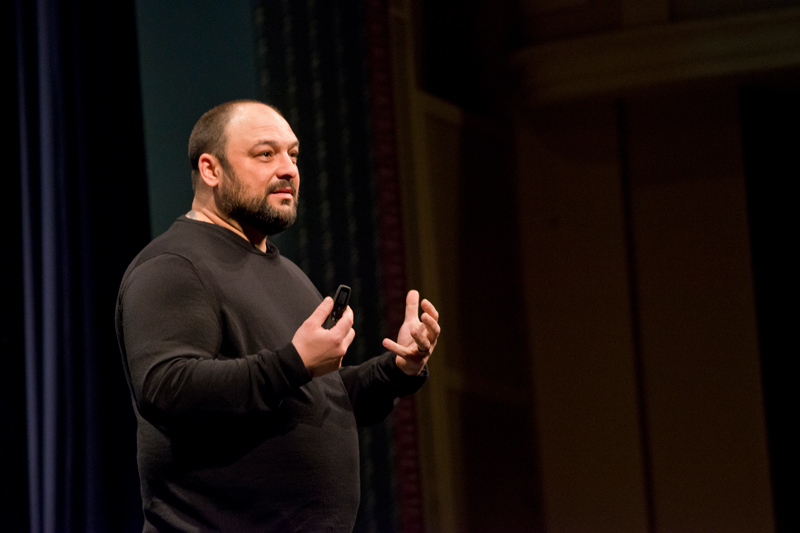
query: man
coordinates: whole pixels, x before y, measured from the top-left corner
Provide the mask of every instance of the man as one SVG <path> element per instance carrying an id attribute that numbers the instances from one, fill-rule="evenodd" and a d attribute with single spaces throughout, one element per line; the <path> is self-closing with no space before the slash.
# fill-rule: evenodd
<path id="1" fill-rule="evenodd" d="M 189 151 L 195 195 L 191 211 L 145 248 L 132 262 L 121 283 L 116 312 L 117 332 L 138 425 L 137 444 L 146 531 L 352 531 L 359 498 L 357 426 L 379 422 L 391 411 L 396 398 L 416 391 L 427 378 L 426 364 L 439 337 L 438 313 L 430 302 L 422 300 L 422 315 L 418 318 L 419 297 L 415 290 L 408 293 L 405 320 L 396 342 L 384 338 L 385 354 L 356 367 L 341 367 L 342 358 L 354 337 L 352 309 L 348 308 L 333 329 L 321 328 L 333 305 L 331 297 L 323 300 L 308 278 L 266 238 L 287 228 L 296 217 L 300 179 L 297 166 L 299 143 L 287 122 L 275 109 L 255 101 L 236 101 L 216 107 L 201 117 L 190 136 Z"/>

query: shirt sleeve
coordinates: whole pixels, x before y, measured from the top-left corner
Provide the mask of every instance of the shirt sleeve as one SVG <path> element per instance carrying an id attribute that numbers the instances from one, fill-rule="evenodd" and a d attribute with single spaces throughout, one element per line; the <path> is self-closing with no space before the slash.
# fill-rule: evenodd
<path id="1" fill-rule="evenodd" d="M 277 408 L 287 395 L 312 379 L 292 343 L 275 351 L 264 350 L 239 358 L 227 359 L 219 355 L 223 337 L 217 305 L 192 264 L 183 257 L 172 254 L 162 254 L 137 265 L 126 278 L 120 290 L 117 314 L 118 333 L 125 366 L 135 402 L 141 415 L 155 425 L 167 425 L 174 421 L 187 422 L 193 420 L 269 411 Z"/>
<path id="2" fill-rule="evenodd" d="M 382 421 L 392 411 L 396 399 L 416 392 L 426 382 L 428 375 L 427 365 L 419 376 L 408 376 L 396 366 L 396 355 L 390 352 L 386 352 L 382 355 L 358 365 L 340 368 L 340 374 L 353 406 L 358 426 L 364 426 L 374 424 Z"/>

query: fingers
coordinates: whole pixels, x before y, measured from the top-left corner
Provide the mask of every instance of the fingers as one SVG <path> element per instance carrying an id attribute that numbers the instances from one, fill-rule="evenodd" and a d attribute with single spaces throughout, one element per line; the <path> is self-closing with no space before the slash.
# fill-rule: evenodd
<path id="1" fill-rule="evenodd" d="M 441 328 L 437 321 L 430 315 L 427 312 L 422 314 L 421 321 L 427 329 L 427 334 L 428 338 L 432 343 L 438 337 L 441 331 Z"/>
<path id="2" fill-rule="evenodd" d="M 322 324 L 333 308 L 333 302 L 331 298 L 326 298 L 295 333 L 292 342 L 299 355 L 312 377 L 316 377 L 337 370 L 341 365 L 342 359 L 355 337 L 355 332 L 353 328 L 354 317 L 352 309 L 348 307 L 331 330 L 323 328 Z"/>
<path id="3" fill-rule="evenodd" d="M 424 353 L 430 350 L 436 343 L 441 331 L 438 321 L 439 317 L 439 312 L 429 300 L 425 299 L 420 303 L 420 296 L 417 290 L 412 290 L 407 293 L 405 315 L 405 322 L 412 340 L 417 346 L 419 352 Z M 404 339 L 398 338 L 398 342 L 402 342 L 407 343 L 408 338 Z M 418 316 L 420 306 L 423 312 L 421 317 Z"/>
<path id="4" fill-rule="evenodd" d="M 330 333 L 341 339 L 339 346 L 343 357 L 349 347 L 353 341 L 355 336 L 355 331 L 352 327 L 354 320 L 354 315 L 352 309 L 348 306 L 342 316 L 330 331 Z M 341 357 L 338 365 L 341 366 Z"/>
<path id="5" fill-rule="evenodd" d="M 330 297 L 326 297 L 314 311 L 307 320 L 319 325 L 323 324 L 328 315 L 330 314 L 333 308 L 333 299 Z"/>
<path id="6" fill-rule="evenodd" d="M 432 345 L 435 345 L 438 338 L 441 332 L 441 328 L 438 322 L 439 318 L 439 313 L 438 311 L 429 300 L 426 299 L 421 302 L 421 306 L 424 311 L 420 319 L 423 324 L 427 327 L 428 333 L 428 338 Z"/>
<path id="7" fill-rule="evenodd" d="M 439 321 L 439 313 L 430 301 L 424 298 L 421 303 L 422 309 L 432 317 L 435 321 Z"/>
<path id="8" fill-rule="evenodd" d="M 387 350 L 392 352 L 403 357 L 412 355 L 418 351 L 416 345 L 409 346 L 405 346 L 401 345 L 390 339 L 385 338 L 382 343 Z"/>
<path id="9" fill-rule="evenodd" d="M 343 342 L 346 351 L 346 349 L 350 346 L 354 339 L 355 335 L 355 330 L 351 328 L 350 329 L 348 333 Z"/>
<path id="10" fill-rule="evenodd" d="M 389 339 L 384 339 L 383 346 L 392 352 L 396 355 L 396 365 L 402 372 L 408 375 L 419 375 L 424 368 L 430 356 L 430 351 L 421 352 L 413 342 L 408 346 L 403 346 Z"/>
<path id="11" fill-rule="evenodd" d="M 410 290 L 407 295 L 406 301 L 405 316 L 406 321 L 410 320 L 414 320 L 418 318 L 419 300 L 419 295 L 418 291 L 414 290 Z"/>
<path id="12" fill-rule="evenodd" d="M 348 330 L 352 328 L 354 321 L 354 315 L 352 309 L 348 306 L 345 311 L 335 325 L 330 330 L 335 331 L 340 335 L 344 336 Z"/>
<path id="13" fill-rule="evenodd" d="M 411 329 L 410 333 L 416 344 L 417 351 L 422 352 L 426 352 L 430 351 L 431 345 L 431 339 L 429 338 L 427 325 L 423 324 L 419 324 L 419 326 Z"/>
<path id="14" fill-rule="evenodd" d="M 434 344 L 428 340 L 426 336 L 418 330 L 412 333 L 412 337 L 414 341 L 406 345 L 402 345 L 386 337 L 381 344 L 388 350 L 402 357 L 406 357 L 413 356 L 417 357 L 426 356 L 431 353 Z"/>

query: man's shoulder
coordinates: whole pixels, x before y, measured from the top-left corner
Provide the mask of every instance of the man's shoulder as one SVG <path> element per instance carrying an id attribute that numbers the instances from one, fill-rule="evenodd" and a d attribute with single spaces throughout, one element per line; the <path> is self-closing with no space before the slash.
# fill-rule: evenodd
<path id="1" fill-rule="evenodd" d="M 155 257 L 167 254 L 180 257 L 192 263 L 202 260 L 218 252 L 229 255 L 235 252 L 244 252 L 243 247 L 235 242 L 235 235 L 226 235 L 226 230 L 209 223 L 190 220 L 182 216 L 176 220 L 168 230 L 155 238 L 132 260 L 131 268 L 139 265 Z"/>
<path id="2" fill-rule="evenodd" d="M 135 256 L 129 265 L 123 277 L 122 284 L 124 285 L 134 272 L 138 270 L 143 264 L 159 265 L 161 270 L 169 270 L 174 268 L 176 263 L 196 264 L 213 244 L 209 244 L 207 235 L 201 228 L 193 226 L 200 223 L 186 223 L 181 216 L 167 231 L 156 237 Z M 151 261 L 158 257 L 159 261 Z"/>
<path id="3" fill-rule="evenodd" d="M 209 234 L 199 226 L 200 222 L 193 222 L 181 217 L 174 222 L 167 231 L 156 237 L 139 253 L 138 260 L 144 261 L 157 255 L 168 253 L 185 256 L 189 259 L 202 253 L 209 245 Z"/>
<path id="4" fill-rule="evenodd" d="M 128 278 L 132 273 L 144 264 L 151 265 L 147 270 L 161 271 L 176 268 L 183 270 L 191 264 L 190 270 L 205 273 L 208 277 L 225 276 L 236 270 L 242 275 L 250 274 L 261 275 L 278 271 L 291 272 L 293 276 L 307 280 L 307 276 L 290 260 L 282 256 L 274 244 L 269 243 L 267 253 L 263 252 L 254 247 L 242 237 L 227 229 L 210 223 L 192 220 L 182 216 L 176 220 L 168 230 L 151 241 L 133 260 L 126 271 L 124 279 Z"/>

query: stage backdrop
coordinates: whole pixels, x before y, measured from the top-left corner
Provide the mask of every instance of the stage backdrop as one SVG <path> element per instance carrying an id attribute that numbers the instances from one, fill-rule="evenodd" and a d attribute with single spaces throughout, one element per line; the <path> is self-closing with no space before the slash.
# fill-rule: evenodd
<path id="1" fill-rule="evenodd" d="M 352 286 L 351 306 L 354 310 L 357 336 L 343 363 L 356 364 L 380 353 L 383 336 L 395 336 L 403 318 L 406 284 L 404 247 L 401 222 L 387 28 L 387 4 L 383 1 L 260 0 L 254 12 L 258 74 L 261 98 L 277 107 L 292 126 L 301 143 L 300 169 L 301 183 L 298 222 L 275 240 L 279 248 L 305 271 L 323 294 L 332 294 L 340 283 Z M 402 400 L 391 418 L 381 425 L 360 429 L 362 495 L 356 531 L 421 531 L 422 523 L 413 397 Z"/>

